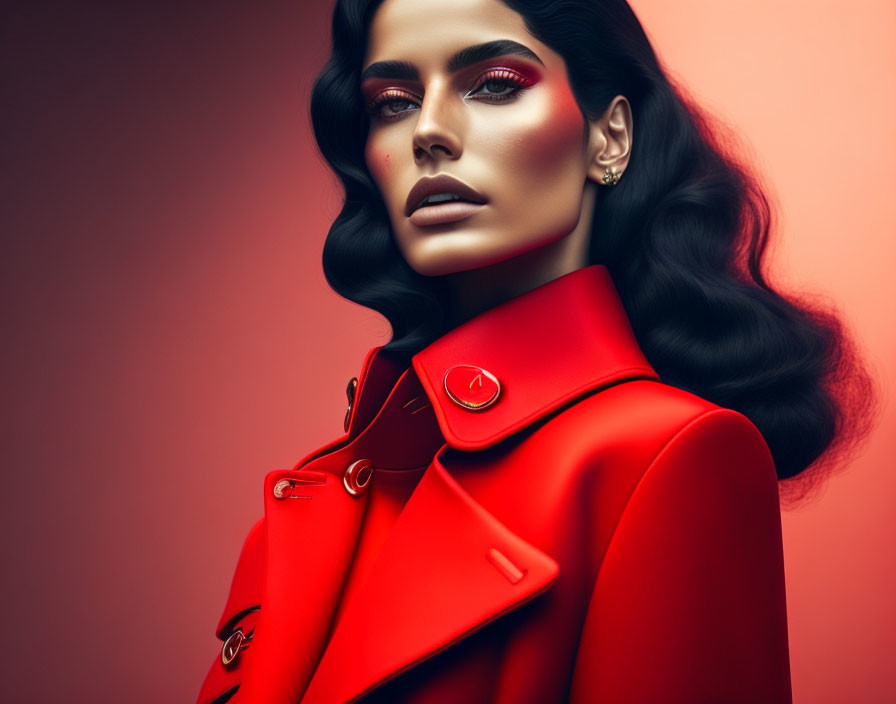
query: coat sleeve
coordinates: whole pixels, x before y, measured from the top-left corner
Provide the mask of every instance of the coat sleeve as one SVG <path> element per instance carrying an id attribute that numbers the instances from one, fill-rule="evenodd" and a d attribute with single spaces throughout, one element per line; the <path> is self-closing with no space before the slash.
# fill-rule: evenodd
<path id="1" fill-rule="evenodd" d="M 691 421 L 668 442 L 647 468 L 620 518 L 595 581 L 579 643 L 571 686 L 570 704 L 594 702 L 635 703 L 792 702 L 791 691 L 780 509 L 774 461 L 761 434 L 745 416 L 727 409 L 713 409 Z"/>
<path id="2" fill-rule="evenodd" d="M 231 700 L 239 685 L 241 675 L 242 651 L 248 649 L 260 609 L 264 552 L 264 519 L 260 519 L 249 532 L 241 550 L 226 603 L 215 632 L 220 642 L 213 661 L 200 690 L 197 704 L 221 704 Z M 222 657 L 222 649 L 228 638 L 239 629 L 246 636 L 250 637 L 229 664 L 225 666 Z"/>

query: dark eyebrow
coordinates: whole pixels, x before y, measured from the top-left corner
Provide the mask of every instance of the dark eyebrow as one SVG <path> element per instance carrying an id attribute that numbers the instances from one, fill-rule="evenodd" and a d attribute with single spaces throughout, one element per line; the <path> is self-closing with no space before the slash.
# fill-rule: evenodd
<path id="1" fill-rule="evenodd" d="M 461 69 L 482 61 L 500 56 L 511 55 L 520 56 L 537 62 L 544 65 L 538 56 L 524 45 L 512 40 L 505 39 L 492 41 L 464 48 L 450 57 L 446 65 L 447 73 L 453 73 Z M 364 70 L 360 78 L 361 82 L 371 78 L 386 78 L 410 80 L 419 80 L 419 72 L 416 66 L 410 63 L 401 61 L 385 61 L 373 63 Z"/>
<path id="2" fill-rule="evenodd" d="M 543 63 L 537 55 L 525 46 L 512 40 L 497 40 L 464 48 L 452 56 L 447 63 L 447 73 L 453 73 L 470 65 L 489 59 L 505 55 L 512 55 L 521 56 L 537 62 L 543 65 Z"/>

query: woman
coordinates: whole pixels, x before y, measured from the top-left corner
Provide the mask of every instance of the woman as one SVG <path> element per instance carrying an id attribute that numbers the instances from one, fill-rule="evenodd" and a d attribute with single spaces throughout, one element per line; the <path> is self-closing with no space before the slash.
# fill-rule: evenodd
<path id="1" fill-rule="evenodd" d="M 346 187 L 345 204 L 326 241 L 323 267 L 335 291 L 388 317 L 394 338 L 367 355 L 358 378 L 350 382 L 344 436 L 265 479 L 265 514 L 246 539 L 217 634 L 224 644 L 200 692 L 200 702 L 782 702 L 791 701 L 778 480 L 809 475 L 863 434 L 847 395 L 869 383 L 834 318 L 788 302 L 764 283 L 760 266 L 769 228 L 767 203 L 746 172 L 716 144 L 698 112 L 671 86 L 625 0 L 340 0 L 334 10 L 333 54 L 314 87 L 312 114 L 319 147 Z"/>

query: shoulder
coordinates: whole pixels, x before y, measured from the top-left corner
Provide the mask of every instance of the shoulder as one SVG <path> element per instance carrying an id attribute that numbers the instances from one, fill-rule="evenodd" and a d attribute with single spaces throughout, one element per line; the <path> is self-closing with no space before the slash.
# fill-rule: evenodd
<path id="1" fill-rule="evenodd" d="M 721 408 L 715 404 L 688 391 L 650 379 L 635 379 L 602 389 L 597 393 L 586 395 L 567 408 L 567 421 L 595 419 L 611 416 L 619 418 L 622 422 L 660 430 L 665 427 L 687 422 L 703 414 Z"/>
<path id="2" fill-rule="evenodd" d="M 578 466 L 586 465 L 591 472 L 611 473 L 632 489 L 648 474 L 696 475 L 698 466 L 715 465 L 719 471 L 731 473 L 745 462 L 733 462 L 737 456 L 747 458 L 745 471 L 753 474 L 766 485 L 777 482 L 773 460 L 763 437 L 753 423 L 741 413 L 722 407 L 685 390 L 651 380 L 635 380 L 611 387 L 581 399 L 550 419 L 540 431 L 554 447 L 562 447 Z"/>
<path id="3" fill-rule="evenodd" d="M 758 429 L 742 414 L 690 397 L 684 391 L 654 388 L 619 390 L 621 396 L 653 399 L 655 410 L 632 411 L 621 441 L 621 454 L 631 457 L 640 434 L 631 421 L 640 419 L 653 444 L 634 465 L 593 463 L 590 488 L 596 578 L 577 659 L 573 700 L 599 698 L 650 701 L 657 699 L 656 683 L 663 682 L 677 701 L 790 701 L 782 536 L 776 472 L 770 452 Z M 633 679 L 624 668 L 636 661 L 653 676 Z"/>
<path id="4" fill-rule="evenodd" d="M 707 423 L 714 426 L 718 423 L 740 425 L 758 432 L 750 421 L 740 413 L 719 406 L 688 391 L 653 380 L 644 379 L 624 382 L 601 390 L 597 393 L 584 396 L 562 409 L 547 421 L 544 430 L 566 434 L 586 452 L 591 449 L 599 450 L 611 438 L 614 447 L 649 447 L 657 451 L 693 423 L 702 426 Z"/>
<path id="5" fill-rule="evenodd" d="M 583 407 L 583 422 L 599 420 L 605 425 L 611 423 L 615 447 L 625 448 L 632 489 L 626 511 L 632 511 L 635 498 L 655 497 L 646 504 L 662 501 L 681 504 L 680 495 L 687 492 L 696 501 L 713 501 L 723 505 L 762 503 L 777 511 L 778 500 L 777 475 L 773 458 L 762 434 L 746 416 L 734 410 L 722 407 L 684 390 L 653 381 L 640 381 L 618 386 L 602 399 L 588 399 L 592 405 Z"/>

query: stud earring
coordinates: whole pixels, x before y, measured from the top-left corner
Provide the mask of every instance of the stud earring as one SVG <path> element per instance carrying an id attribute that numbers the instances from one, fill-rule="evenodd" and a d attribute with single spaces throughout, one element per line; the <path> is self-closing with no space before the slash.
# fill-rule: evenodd
<path id="1" fill-rule="evenodd" d="M 615 167 L 607 167 L 605 173 L 602 178 L 604 183 L 611 186 L 615 186 L 619 181 L 621 174 L 617 171 Z"/>

